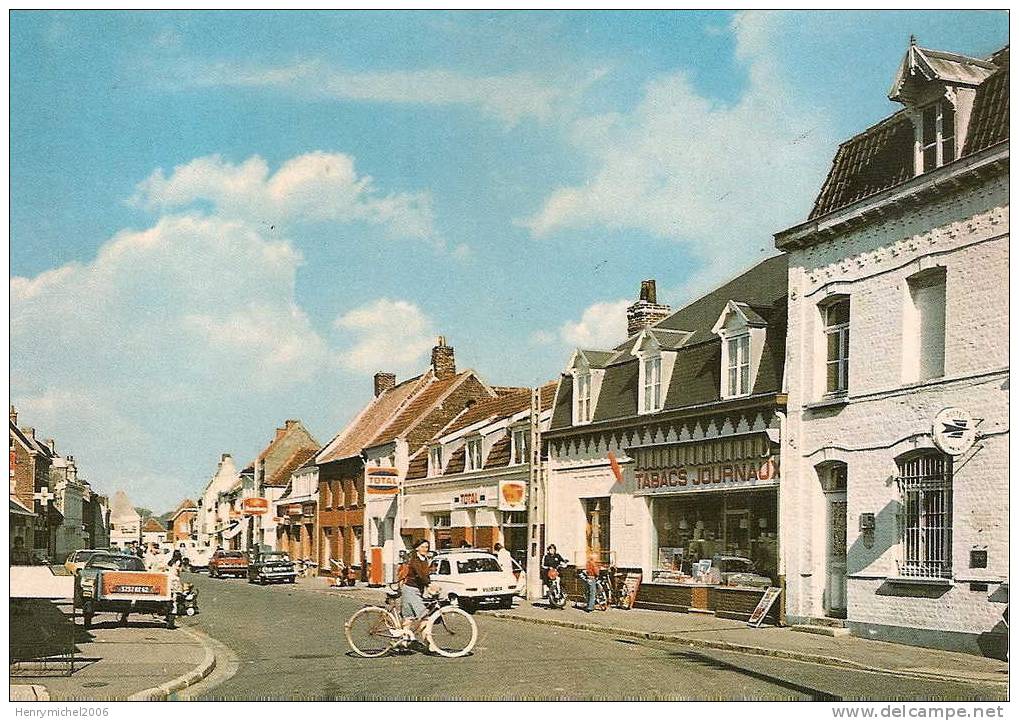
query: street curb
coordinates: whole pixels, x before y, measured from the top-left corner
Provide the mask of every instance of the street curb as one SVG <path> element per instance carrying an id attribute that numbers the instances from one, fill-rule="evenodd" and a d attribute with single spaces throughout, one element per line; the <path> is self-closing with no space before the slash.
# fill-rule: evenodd
<path id="1" fill-rule="evenodd" d="M 126 701 L 165 701 L 172 694 L 197 683 L 209 675 L 216 668 L 216 656 L 205 635 L 193 628 L 180 628 L 194 638 L 202 645 L 205 655 L 201 663 L 189 672 L 161 685 L 140 691 L 127 697 Z"/>
<path id="2" fill-rule="evenodd" d="M 641 639 L 667 642 L 689 647 L 704 648 L 799 661 L 872 673 L 877 673 L 903 678 L 957 682 L 1007 687 L 1008 679 L 983 679 L 966 676 L 901 670 L 876 667 L 837 657 L 703 639 L 692 638 L 673 634 L 648 632 L 554 619 L 546 619 L 496 611 L 490 615 L 498 618 L 521 621 L 542 625 L 549 625 Z"/>

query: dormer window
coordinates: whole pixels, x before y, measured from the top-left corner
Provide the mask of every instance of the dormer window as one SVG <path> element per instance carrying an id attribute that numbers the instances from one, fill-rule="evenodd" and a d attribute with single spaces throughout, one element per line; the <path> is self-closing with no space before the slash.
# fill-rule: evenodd
<path id="1" fill-rule="evenodd" d="M 955 109 L 947 99 L 942 99 L 918 110 L 919 120 L 916 130 L 917 151 L 916 156 L 917 175 L 933 170 L 956 159 L 955 126 Z"/>
<path id="2" fill-rule="evenodd" d="M 517 429 L 512 432 L 511 441 L 512 446 L 511 453 L 511 461 L 513 465 L 520 465 L 528 462 L 529 458 L 529 439 L 530 433 L 528 428 Z"/>
<path id="3" fill-rule="evenodd" d="M 481 470 L 482 466 L 482 439 L 479 435 L 468 439 L 466 442 L 465 465 L 465 471 Z"/>
<path id="4" fill-rule="evenodd" d="M 643 413 L 659 411 L 662 407 L 661 379 L 662 361 L 660 354 L 644 358 L 642 362 L 642 394 L 643 398 L 641 406 Z"/>
<path id="5" fill-rule="evenodd" d="M 721 398 L 733 398 L 751 394 L 760 365 L 766 339 L 766 320 L 747 304 L 734 301 L 729 301 L 712 330 L 721 340 L 721 376 L 719 393 Z"/>
<path id="6" fill-rule="evenodd" d="M 440 443 L 429 447 L 428 464 L 428 476 L 437 476 L 442 474 L 443 465 L 442 464 L 442 447 Z"/>
<path id="7" fill-rule="evenodd" d="M 588 372 L 579 372 L 575 377 L 576 408 L 575 419 L 575 423 L 589 423 L 591 420 L 591 374 Z"/>

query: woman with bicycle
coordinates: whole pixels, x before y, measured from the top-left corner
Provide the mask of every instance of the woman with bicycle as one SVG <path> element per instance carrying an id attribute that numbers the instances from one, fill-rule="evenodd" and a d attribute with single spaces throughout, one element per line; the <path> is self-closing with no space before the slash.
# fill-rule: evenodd
<path id="1" fill-rule="evenodd" d="M 428 557 L 430 546 L 428 540 L 422 539 L 415 542 L 414 551 L 404 564 L 404 575 L 401 593 L 401 599 L 403 622 L 404 628 L 412 630 L 417 634 L 420 628 L 421 622 L 428 613 L 423 598 L 425 591 L 431 582 L 430 575 L 430 561 Z"/>

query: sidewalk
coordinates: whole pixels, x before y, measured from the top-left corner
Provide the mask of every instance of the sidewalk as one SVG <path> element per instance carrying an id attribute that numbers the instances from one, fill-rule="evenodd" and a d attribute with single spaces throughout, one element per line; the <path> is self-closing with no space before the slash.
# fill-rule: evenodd
<path id="1" fill-rule="evenodd" d="M 541 600 L 535 605 L 519 599 L 513 611 L 491 612 L 496 617 L 676 643 L 691 646 L 786 658 L 820 664 L 887 673 L 908 677 L 996 684 L 1008 684 L 1008 662 L 966 654 L 902 645 L 847 636 L 836 638 L 793 631 L 787 628 L 767 626 L 752 629 L 742 622 L 717 618 L 712 615 L 675 613 L 637 609 L 586 613 L 570 607 L 560 610 L 548 609 Z"/>
<path id="2" fill-rule="evenodd" d="M 141 693 L 148 699 L 163 698 L 182 683 L 196 681 L 211 671 L 216 660 L 198 633 L 180 626 L 173 630 L 165 628 L 163 621 L 146 614 L 132 615 L 126 627 L 119 626 L 115 614 L 97 614 L 95 626 L 88 630 L 83 628 L 80 617 L 73 624 L 71 601 L 60 597 L 65 579 L 58 576 L 44 577 L 51 572 L 45 566 L 28 573 L 19 571 L 17 588 L 12 580 L 12 593 L 18 594 L 10 601 L 10 700 L 44 700 L 124 700 Z M 25 597 L 32 592 L 46 593 L 51 598 Z M 73 650 L 73 673 L 64 676 L 70 668 Z"/>

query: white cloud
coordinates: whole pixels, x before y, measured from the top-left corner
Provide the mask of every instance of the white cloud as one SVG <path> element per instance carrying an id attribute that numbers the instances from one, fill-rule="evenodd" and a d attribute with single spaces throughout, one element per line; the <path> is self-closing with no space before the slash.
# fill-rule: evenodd
<path id="1" fill-rule="evenodd" d="M 800 219 L 816 190 L 827 160 L 824 120 L 789 91 L 771 57 L 774 28 L 780 17 L 766 13 L 739 14 L 731 26 L 737 41 L 737 58 L 748 70 L 747 86 L 739 99 L 727 105 L 700 94 L 683 71 L 659 76 L 646 85 L 641 101 L 629 112 L 579 118 L 572 125 L 572 142 L 594 170 L 586 183 L 555 188 L 538 212 L 521 222 L 538 238 L 565 228 L 633 229 L 682 242 L 708 262 L 725 256 L 727 268 L 772 247 L 770 234 Z"/>
<path id="2" fill-rule="evenodd" d="M 401 104 L 471 106 L 509 125 L 514 125 L 526 118 L 548 121 L 573 104 L 586 87 L 603 77 L 606 71 L 600 67 L 583 77 L 544 75 L 527 72 L 480 75 L 444 69 L 426 69 L 383 71 L 352 71 L 315 60 L 275 66 L 256 66 L 225 62 L 183 64 L 170 70 L 172 83 L 194 86 L 271 88 L 299 96 L 322 99 Z"/>
<path id="3" fill-rule="evenodd" d="M 340 356 L 341 363 L 349 369 L 360 372 L 390 371 L 408 368 L 417 363 L 433 344 L 435 335 L 431 319 L 415 304 L 401 300 L 380 299 L 347 312 L 334 321 L 335 328 L 350 332 L 356 339 L 351 347 Z"/>
<path id="4" fill-rule="evenodd" d="M 430 193 L 424 192 L 383 194 L 370 176 L 358 175 L 353 158 L 347 154 L 316 151 L 288 159 L 272 175 L 265 160 L 256 155 L 236 165 L 216 155 L 198 158 L 177 167 L 168 175 L 160 168 L 138 185 L 131 203 L 149 210 L 162 211 L 188 207 L 201 202 L 211 203 L 217 215 L 273 225 L 290 222 L 363 222 L 382 227 L 392 237 L 422 240 L 442 245 L 435 228 Z"/>
<path id="5" fill-rule="evenodd" d="M 622 298 L 621 300 L 595 303 L 585 309 L 579 321 L 570 321 L 562 325 L 559 330 L 559 336 L 566 345 L 590 349 L 609 349 L 626 339 L 626 308 L 633 302 Z"/>

